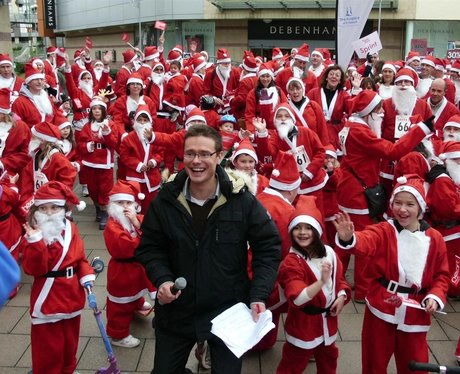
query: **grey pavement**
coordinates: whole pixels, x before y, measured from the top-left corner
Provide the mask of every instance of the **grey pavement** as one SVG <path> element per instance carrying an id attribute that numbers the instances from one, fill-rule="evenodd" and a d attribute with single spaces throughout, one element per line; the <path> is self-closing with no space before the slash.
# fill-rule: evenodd
<path id="1" fill-rule="evenodd" d="M 23 274 L 19 294 L 7 303 L 0 312 L 0 374 L 20 374 L 27 373 L 31 367 L 29 300 L 32 278 Z M 357 374 L 361 372 L 360 362 L 361 358 L 361 328 L 364 306 L 350 302 L 345 308 L 339 319 L 339 335 L 337 343 L 340 351 L 339 356 L 338 373 L 349 374 Z M 435 315 L 429 335 L 430 361 L 446 365 L 455 365 L 454 354 L 457 340 L 460 335 L 460 301 L 450 301 L 445 309 L 446 315 Z M 153 366 L 155 339 L 151 324 L 152 316 L 145 319 L 136 319 L 132 324 L 131 334 L 141 339 L 140 347 L 130 349 L 113 347 L 120 368 L 123 373 L 149 373 Z M 99 368 L 107 366 L 107 355 L 92 310 L 87 308 L 83 311 L 78 354 L 78 372 L 82 374 L 95 373 Z M 84 241 L 88 259 L 99 256 L 108 264 L 109 256 L 104 244 L 102 233 L 94 220 L 94 208 L 90 200 L 86 198 L 88 206 L 84 211 L 73 216 Z M 271 349 L 262 353 L 248 353 L 244 357 L 242 374 L 266 374 L 275 373 L 277 365 L 281 357 L 282 347 L 285 340 L 284 329 L 280 327 L 277 344 Z M 97 278 L 94 289 L 100 309 L 105 308 L 106 298 L 106 268 Z M 211 373 L 200 369 L 192 351 L 187 366 L 195 373 Z M 316 373 L 315 364 L 311 363 L 304 373 Z M 393 361 L 387 373 L 396 373 Z M 352 279 L 352 268 L 346 276 Z"/>

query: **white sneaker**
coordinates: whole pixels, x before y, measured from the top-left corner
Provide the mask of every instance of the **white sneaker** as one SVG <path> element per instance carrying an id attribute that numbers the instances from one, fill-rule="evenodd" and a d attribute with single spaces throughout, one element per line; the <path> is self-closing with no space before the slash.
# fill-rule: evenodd
<path id="1" fill-rule="evenodd" d="M 136 347 L 140 344 L 140 340 L 136 338 L 131 335 L 128 335 L 128 336 L 122 339 L 116 340 L 117 339 L 112 339 L 112 345 L 127 348 L 132 348 Z"/>

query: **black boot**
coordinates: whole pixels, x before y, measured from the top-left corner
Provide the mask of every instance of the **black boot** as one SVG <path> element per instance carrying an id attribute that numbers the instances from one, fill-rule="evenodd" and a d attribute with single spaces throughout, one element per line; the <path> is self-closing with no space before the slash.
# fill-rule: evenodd
<path id="1" fill-rule="evenodd" d="M 101 213 L 101 218 L 99 224 L 99 230 L 104 230 L 107 223 L 108 218 L 108 214 L 107 211 L 103 210 L 101 210 L 100 215 Z"/>
<path id="2" fill-rule="evenodd" d="M 97 205 L 95 205 L 96 213 L 96 217 L 95 221 L 98 222 L 102 221 L 101 220 L 101 210 L 99 206 Z"/>

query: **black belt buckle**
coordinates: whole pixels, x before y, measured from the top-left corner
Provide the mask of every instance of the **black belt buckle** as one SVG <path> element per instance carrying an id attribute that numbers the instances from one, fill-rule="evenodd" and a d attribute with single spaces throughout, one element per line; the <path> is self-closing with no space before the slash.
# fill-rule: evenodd
<path id="1" fill-rule="evenodd" d="M 396 282 L 392 280 L 388 281 L 388 284 L 386 288 L 389 293 L 395 294 L 397 293 L 399 284 Z"/>
<path id="2" fill-rule="evenodd" d="M 102 149 L 103 147 L 102 148 L 102 143 L 96 143 L 96 149 Z"/>
<path id="3" fill-rule="evenodd" d="M 72 266 L 70 266 L 65 269 L 65 275 L 67 279 L 69 279 L 73 277 L 74 275 L 74 267 Z"/>

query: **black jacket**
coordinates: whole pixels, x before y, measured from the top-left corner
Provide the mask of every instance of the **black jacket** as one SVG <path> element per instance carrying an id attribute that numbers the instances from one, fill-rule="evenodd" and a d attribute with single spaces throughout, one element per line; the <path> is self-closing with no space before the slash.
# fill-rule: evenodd
<path id="1" fill-rule="evenodd" d="M 187 286 L 178 299 L 171 303 L 163 306 L 156 303 L 156 326 L 180 334 L 194 335 L 199 339 L 206 339 L 210 336 L 211 319 L 227 308 L 239 302 L 265 301 L 272 290 L 280 260 L 280 239 L 277 229 L 265 209 L 243 185 L 236 191 L 226 172 L 219 165 L 216 172 L 219 180 L 221 195 L 214 205 L 208 217 L 206 230 L 200 241 L 192 226 L 190 210 L 182 191 L 187 178 L 186 171 L 180 172 L 173 181 L 166 184 L 151 204 L 145 217 L 141 229 L 143 233 L 140 244 L 136 251 L 136 259 L 145 266 L 148 276 L 157 287 L 166 281 L 173 281 L 178 277 L 184 277 L 187 281 Z M 247 270 L 248 241 L 253 251 L 252 265 L 255 279 L 249 281 Z"/>

